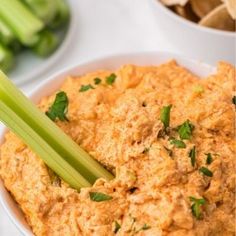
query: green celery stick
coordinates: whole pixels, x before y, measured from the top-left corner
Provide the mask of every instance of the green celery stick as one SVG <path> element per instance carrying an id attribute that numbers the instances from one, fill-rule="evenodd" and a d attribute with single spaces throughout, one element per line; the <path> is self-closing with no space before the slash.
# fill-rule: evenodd
<path id="1" fill-rule="evenodd" d="M 2 71 L 7 72 L 13 67 L 14 63 L 14 58 L 12 52 L 0 43 L 0 70 L 4 70 Z"/>
<path id="2" fill-rule="evenodd" d="M 39 135 L 71 165 L 75 169 L 85 178 L 91 183 L 91 184 L 95 182 L 97 178 L 101 177 L 109 180 L 113 178 L 112 174 L 110 173 L 104 168 L 95 160 L 91 157 L 81 148 L 74 142 L 63 132 L 45 115 L 22 94 L 15 86 L 4 74 L 0 72 L 0 89 L 2 92 L 1 99 L 4 99 L 5 104 L 9 107 L 14 107 L 14 111 L 22 120 L 27 121 L 27 123 L 32 129 L 36 130 Z"/>
<path id="3" fill-rule="evenodd" d="M 50 22 L 56 17 L 57 11 L 57 4 L 55 0 L 23 0 L 27 5 L 46 25 L 51 23 Z"/>
<path id="4" fill-rule="evenodd" d="M 57 29 L 68 23 L 70 16 L 70 12 L 68 4 L 65 0 L 56 0 L 54 1 L 57 6 L 57 13 L 56 15 L 49 25 L 49 27 L 53 29 Z"/>
<path id="5" fill-rule="evenodd" d="M 82 187 L 89 187 L 91 184 L 83 177 L 55 151 L 42 137 L 23 120 L 13 111 L 14 108 L 11 109 L 8 105 L 5 104 L 5 101 L 2 100 L 4 96 L 4 91 L 0 90 L 0 98 L 1 96 L 0 105 L 0 120 L 4 123 L 30 147 L 36 154 L 40 156 L 47 165 L 65 181 L 72 187 L 78 190 Z"/>
<path id="6" fill-rule="evenodd" d="M 22 47 L 20 43 L 16 38 L 13 32 L 4 21 L 0 18 L 0 43 L 1 43 L 5 46 L 11 48 L 12 52 L 16 53 L 20 51 Z"/>
<path id="7" fill-rule="evenodd" d="M 4 21 L 10 28 L 21 43 L 26 46 L 30 46 L 35 44 L 39 39 L 38 33 L 43 29 L 44 25 L 42 21 L 40 19 L 33 15 L 33 13 L 19 0 L 0 0 L 0 16 Z"/>
<path id="8" fill-rule="evenodd" d="M 52 54 L 57 48 L 59 44 L 59 40 L 60 41 L 57 35 L 56 34 L 46 30 L 40 33 L 40 38 L 38 42 L 32 47 L 32 49 L 34 52 L 36 54 L 41 57 L 46 57 Z"/>
<path id="9" fill-rule="evenodd" d="M 10 45 L 15 39 L 14 33 L 12 31 L 0 17 L 0 41 L 5 45 Z"/>

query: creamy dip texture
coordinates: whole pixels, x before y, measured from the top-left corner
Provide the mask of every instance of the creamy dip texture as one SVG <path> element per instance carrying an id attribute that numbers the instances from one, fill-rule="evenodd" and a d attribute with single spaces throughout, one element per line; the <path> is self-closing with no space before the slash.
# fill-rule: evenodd
<path id="1" fill-rule="evenodd" d="M 69 121 L 55 120 L 56 124 L 91 155 L 115 174 L 115 179 L 109 182 L 99 178 L 91 188 L 82 188 L 80 193 L 71 188 L 57 177 L 24 143 L 11 132 L 6 134 L 5 141 L 1 147 L 0 166 L 0 173 L 5 185 L 21 208 L 35 235 L 63 236 L 86 235 L 102 236 L 117 235 L 184 236 L 229 236 L 235 234 L 235 160 L 234 121 L 235 106 L 232 101 L 235 78 L 235 68 L 225 63 L 219 63 L 217 73 L 202 80 L 184 68 L 172 61 L 162 65 L 146 67 L 126 65 L 114 72 L 108 71 L 98 71 L 78 78 L 68 77 L 59 90 L 50 96 L 43 98 L 39 104 L 40 109 L 46 112 L 53 103 L 58 92 L 64 91 L 69 100 L 67 117 Z M 170 122 L 165 129 L 160 113 L 164 107 L 169 107 Z M 101 193 L 108 198 L 98 201 L 91 200 L 91 192 Z"/>

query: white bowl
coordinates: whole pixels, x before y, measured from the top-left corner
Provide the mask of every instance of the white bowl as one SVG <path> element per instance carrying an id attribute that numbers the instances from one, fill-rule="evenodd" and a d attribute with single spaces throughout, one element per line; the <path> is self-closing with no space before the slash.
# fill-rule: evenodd
<path id="1" fill-rule="evenodd" d="M 65 79 L 66 75 L 81 75 L 93 71 L 100 69 L 109 69 L 113 70 L 118 68 L 124 64 L 149 65 L 158 65 L 162 63 L 166 62 L 171 59 L 176 59 L 179 64 L 184 66 L 194 73 L 200 76 L 204 77 L 214 72 L 215 68 L 205 64 L 196 61 L 185 59 L 177 55 L 169 53 L 161 52 L 143 52 L 139 53 L 124 54 L 109 56 L 104 58 L 98 59 L 79 65 L 73 66 L 70 68 L 65 69 L 47 79 L 36 89 L 32 92 L 30 97 L 32 101 L 36 103 L 43 97 L 49 95 L 53 92 L 58 89 Z M 22 214 L 14 200 L 5 188 L 1 180 L 0 181 L 0 201 L 4 208 L 7 213 L 13 222 L 23 234 L 28 236 L 33 235 Z M 7 130 L 5 127 L 0 125 L 0 145 L 4 140 L 4 134 Z"/>
<path id="2" fill-rule="evenodd" d="M 156 19 L 156 23 L 163 33 L 166 39 L 171 43 L 181 52 L 188 57 L 203 61 L 211 64 L 215 65 L 217 61 L 222 60 L 235 64 L 236 54 L 236 32 L 230 32 L 209 28 L 198 25 L 177 15 L 166 7 L 158 0 L 148 0 L 150 7 L 152 10 Z"/>
<path id="3" fill-rule="evenodd" d="M 54 53 L 47 58 L 43 58 L 37 57 L 31 52 L 27 51 L 21 53 L 16 57 L 19 62 L 9 75 L 11 79 L 16 85 L 21 86 L 39 77 L 46 72 L 60 59 L 63 57 L 72 41 L 77 28 L 78 19 L 78 14 L 76 6 L 74 0 L 67 0 L 70 10 L 70 20 L 67 31 L 66 31 L 62 42 Z"/>

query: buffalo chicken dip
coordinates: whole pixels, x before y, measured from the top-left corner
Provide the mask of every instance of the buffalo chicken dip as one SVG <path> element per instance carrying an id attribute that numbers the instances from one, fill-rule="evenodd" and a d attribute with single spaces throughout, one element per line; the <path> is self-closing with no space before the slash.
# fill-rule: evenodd
<path id="1" fill-rule="evenodd" d="M 48 97 L 42 99 L 38 107 L 80 146 L 115 175 L 113 180 L 98 179 L 92 187 L 82 188 L 79 192 L 73 189 L 56 175 L 16 136 L 12 132 L 8 132 L 1 147 L 0 166 L 0 175 L 6 187 L 19 205 L 35 235 L 40 236 L 75 236 L 79 235 L 90 236 L 128 235 L 171 236 L 230 236 L 235 234 L 235 135 L 234 131 L 235 111 L 235 98 L 233 94 L 235 79 L 235 68 L 225 63 L 219 63 L 217 72 L 207 78 L 201 79 L 173 61 L 162 65 L 143 67 L 132 65 L 125 65 L 116 71 L 98 71 L 82 76 L 67 78 L 58 91 Z"/>

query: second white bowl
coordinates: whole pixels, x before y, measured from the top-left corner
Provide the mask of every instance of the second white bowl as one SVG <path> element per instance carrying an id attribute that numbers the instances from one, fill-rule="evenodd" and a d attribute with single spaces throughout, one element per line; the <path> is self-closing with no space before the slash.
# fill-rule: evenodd
<path id="1" fill-rule="evenodd" d="M 228 32 L 221 30 L 213 29 L 201 26 L 194 23 L 179 16 L 170 10 L 166 7 L 158 0 L 148 0 L 150 7 L 153 12 L 156 19 L 156 23 L 163 33 L 166 39 L 171 43 L 182 53 L 188 57 L 191 58 L 210 63 L 210 64 L 215 65 L 217 61 L 222 60 L 235 64 L 236 56 L 236 32 Z"/>

